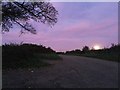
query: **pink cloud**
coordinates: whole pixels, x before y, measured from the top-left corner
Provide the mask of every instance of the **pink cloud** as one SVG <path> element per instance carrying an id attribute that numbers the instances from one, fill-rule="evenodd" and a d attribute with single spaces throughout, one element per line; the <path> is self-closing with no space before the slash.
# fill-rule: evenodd
<path id="1" fill-rule="evenodd" d="M 83 36 L 84 34 L 88 35 L 94 33 L 92 34 L 106 32 L 106 36 L 108 32 L 112 32 L 112 31 L 116 33 L 115 31 L 119 30 L 117 28 L 117 21 L 113 19 L 115 18 L 110 18 L 112 19 L 107 19 L 102 21 L 98 23 L 96 23 L 92 21 L 91 22 L 89 21 L 81 21 L 72 25 L 68 26 L 66 26 L 68 27 L 58 31 L 60 32 L 58 33 L 63 33 L 59 35 L 61 36 L 59 37 L 72 37 L 72 35 L 76 34 L 80 33 L 79 34 Z"/>
<path id="2" fill-rule="evenodd" d="M 74 24 L 74 23 L 70 26 L 69 26 L 66 28 L 64 29 L 67 31 L 75 31 L 73 32 L 80 31 L 86 29 L 88 29 L 90 27 L 91 23 L 90 22 L 86 20 L 87 21 L 83 20 L 85 21 L 80 21 Z"/>

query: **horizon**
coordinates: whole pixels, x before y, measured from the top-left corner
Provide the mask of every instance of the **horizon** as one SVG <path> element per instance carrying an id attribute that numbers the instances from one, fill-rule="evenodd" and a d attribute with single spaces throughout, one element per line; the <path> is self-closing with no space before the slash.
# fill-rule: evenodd
<path id="1" fill-rule="evenodd" d="M 6 43 L 2 44 L 2 46 L 5 45 L 10 45 L 11 44 L 18 45 L 31 44 L 40 46 L 41 45 L 47 48 L 50 48 L 56 52 L 64 52 L 64 53 L 68 51 L 78 50 L 82 51 L 83 48 L 84 47 L 86 46 L 88 47 L 89 47 L 89 50 L 96 50 L 108 49 L 112 47 L 112 44 L 115 45 L 120 45 L 119 43 L 117 44 L 111 43 L 111 45 L 109 47 L 105 47 L 97 49 L 95 49 L 93 46 L 91 49 L 89 46 L 86 45 L 84 46 L 82 46 L 82 48 L 75 48 L 70 50 L 62 51 L 57 51 L 52 48 L 51 47 L 40 44 L 34 43 L 25 43 L 21 42 L 23 43 Z"/>
<path id="2" fill-rule="evenodd" d="M 27 43 L 32 43 L 41 44 L 45 46 L 50 47 L 54 50 L 58 52 L 62 52 L 67 51 L 78 49 L 82 49 L 83 46 L 89 46 L 90 49 L 96 45 L 99 45 L 101 49 L 102 48 L 106 47 L 110 47 L 112 43 L 117 44 L 118 44 L 118 3 L 116 2 L 71 2 L 54 2 L 52 3 L 58 11 L 59 15 L 58 16 L 58 22 L 51 28 L 47 25 L 46 24 L 38 23 L 32 20 L 30 20 L 30 23 L 34 25 L 32 26 L 35 27 L 37 31 L 37 34 L 35 35 L 30 33 L 24 34 L 22 34 L 19 38 L 21 28 L 15 25 L 13 29 L 6 33 L 2 35 L 2 44 L 9 43 L 18 43 L 18 44 L 22 42 Z"/>

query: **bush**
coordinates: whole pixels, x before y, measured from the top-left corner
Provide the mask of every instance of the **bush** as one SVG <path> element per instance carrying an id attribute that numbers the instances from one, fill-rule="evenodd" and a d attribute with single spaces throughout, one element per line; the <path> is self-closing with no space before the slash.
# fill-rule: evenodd
<path id="1" fill-rule="evenodd" d="M 22 67 L 26 67 L 31 65 L 32 66 L 35 64 L 39 63 L 39 64 L 41 63 L 42 65 L 42 61 L 40 59 L 43 59 L 39 57 L 39 58 L 34 54 L 40 53 L 38 54 L 56 54 L 55 51 L 54 51 L 50 48 L 46 48 L 45 46 L 32 44 L 20 44 L 22 45 L 14 44 L 6 44 L 2 46 L 2 64 L 3 68 L 13 68 Z"/>

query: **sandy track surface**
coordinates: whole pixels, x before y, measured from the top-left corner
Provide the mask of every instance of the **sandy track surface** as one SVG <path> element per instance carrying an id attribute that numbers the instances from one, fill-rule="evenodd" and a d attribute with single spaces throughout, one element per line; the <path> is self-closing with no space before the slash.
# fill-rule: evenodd
<path id="1" fill-rule="evenodd" d="M 38 69 L 32 68 L 34 69 L 23 69 L 4 71 L 3 69 L 3 76 L 2 80 L 3 84 L 3 88 L 117 88 L 118 86 L 118 63 L 114 62 L 101 60 L 97 59 L 89 58 L 85 57 L 71 56 L 60 55 L 63 59 L 64 60 L 52 61 L 51 62 L 52 66 L 42 68 Z"/>

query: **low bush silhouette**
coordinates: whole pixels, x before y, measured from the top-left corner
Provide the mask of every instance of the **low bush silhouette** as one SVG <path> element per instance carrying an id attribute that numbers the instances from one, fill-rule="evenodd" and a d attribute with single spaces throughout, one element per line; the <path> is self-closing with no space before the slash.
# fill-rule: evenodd
<path id="1" fill-rule="evenodd" d="M 50 58 L 55 59 L 59 58 L 59 57 L 54 50 L 53 51 L 50 47 L 46 48 L 46 47 L 42 45 L 30 44 L 16 44 L 12 43 L 10 44 L 6 44 L 2 46 L 2 63 L 3 69 L 6 68 L 13 68 L 24 67 L 28 67 L 28 63 L 30 67 L 34 64 L 40 64 L 44 65 L 43 64 L 41 60 L 42 59 L 48 59 Z M 36 54 L 40 56 L 41 55 L 45 57 L 37 57 Z"/>

